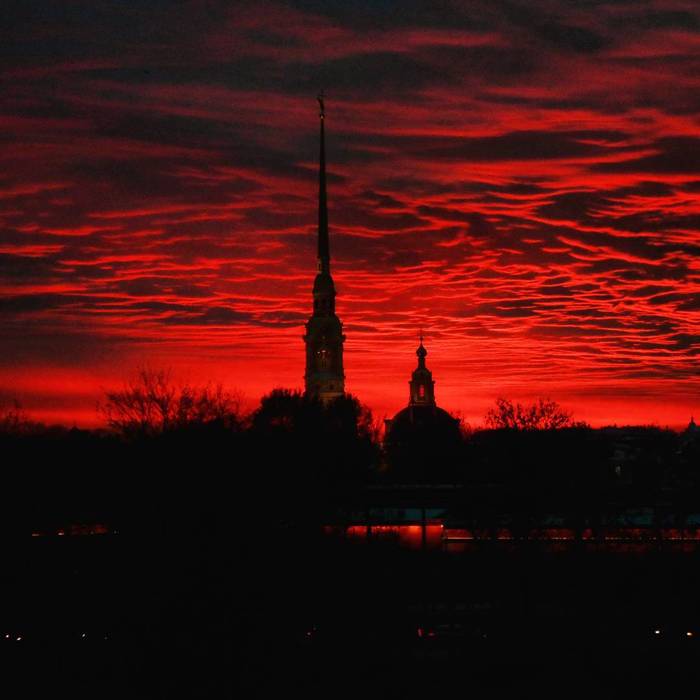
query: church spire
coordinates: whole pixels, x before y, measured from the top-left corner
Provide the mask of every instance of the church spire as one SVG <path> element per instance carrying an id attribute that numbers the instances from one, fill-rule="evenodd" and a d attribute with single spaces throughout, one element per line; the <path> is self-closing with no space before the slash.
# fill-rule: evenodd
<path id="1" fill-rule="evenodd" d="M 319 171 L 318 238 L 318 268 L 313 287 L 313 313 L 306 325 L 304 340 L 306 344 L 306 362 L 305 383 L 306 395 L 319 397 L 324 402 L 344 395 L 343 346 L 345 337 L 342 331 L 342 325 L 335 312 L 335 287 L 330 271 L 330 261 L 326 185 L 324 120 L 325 114 L 323 93 L 317 97 L 320 108 L 320 148 Z"/>
<path id="2" fill-rule="evenodd" d="M 319 191 L 318 214 L 318 268 L 319 272 L 330 273 L 330 260 L 327 203 L 326 180 L 325 151 L 325 136 L 324 125 L 325 117 L 324 96 L 322 92 L 317 98 L 320 109 L 319 115 L 320 123 L 320 146 L 319 169 Z"/>

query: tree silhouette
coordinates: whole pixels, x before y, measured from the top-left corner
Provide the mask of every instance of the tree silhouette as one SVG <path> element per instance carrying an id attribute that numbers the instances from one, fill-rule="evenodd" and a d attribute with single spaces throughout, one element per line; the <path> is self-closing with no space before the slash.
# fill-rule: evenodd
<path id="1" fill-rule="evenodd" d="M 276 389 L 262 398 L 260 406 L 251 417 L 251 446 L 258 472 L 269 490 L 269 485 L 274 484 L 274 492 L 280 496 L 279 510 L 287 512 L 285 517 L 293 519 L 316 517 L 336 497 L 344 498 L 365 483 L 371 470 L 376 466 L 378 455 L 376 429 L 371 412 L 354 397 L 347 394 L 325 404 L 317 398 L 285 389 Z"/>
<path id="2" fill-rule="evenodd" d="M 561 407 L 557 402 L 547 398 L 540 398 L 530 405 L 523 405 L 504 398 L 497 398 L 496 407 L 488 410 L 485 419 L 486 427 L 493 429 L 538 430 L 550 430 L 571 427 L 585 427 L 585 423 L 574 423 L 572 413 Z"/>
<path id="3" fill-rule="evenodd" d="M 169 370 L 141 368 L 134 379 L 126 383 L 123 389 L 106 393 L 105 402 L 99 407 L 109 427 L 124 434 L 154 434 L 191 427 L 214 424 L 230 428 L 240 426 L 239 401 L 235 395 L 223 389 L 221 385 L 209 385 L 198 387 L 187 384 L 176 385 Z"/>
<path id="4" fill-rule="evenodd" d="M 0 433 L 7 434 L 19 434 L 27 432 L 34 426 L 28 415 L 16 398 L 11 400 L 6 400 L 0 397 Z"/>

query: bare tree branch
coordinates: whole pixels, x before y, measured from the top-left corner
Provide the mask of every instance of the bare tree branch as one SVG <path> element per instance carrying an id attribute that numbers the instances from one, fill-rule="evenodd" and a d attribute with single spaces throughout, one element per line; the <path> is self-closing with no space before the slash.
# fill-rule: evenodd
<path id="1" fill-rule="evenodd" d="M 584 425 L 573 421 L 573 414 L 560 406 L 557 402 L 547 398 L 540 398 L 534 403 L 527 405 L 523 405 L 501 397 L 496 400 L 496 407 L 488 410 L 485 419 L 486 426 L 493 429 L 536 430 L 551 430 Z"/>
<path id="2" fill-rule="evenodd" d="M 240 399 L 234 394 L 225 390 L 221 385 L 192 386 L 188 384 L 176 385 L 169 370 L 142 368 L 133 380 L 127 382 L 122 390 L 106 392 L 105 402 L 99 407 L 110 428 L 125 433 L 157 433 L 199 425 L 217 423 L 225 427 L 237 427 L 240 423 Z"/>

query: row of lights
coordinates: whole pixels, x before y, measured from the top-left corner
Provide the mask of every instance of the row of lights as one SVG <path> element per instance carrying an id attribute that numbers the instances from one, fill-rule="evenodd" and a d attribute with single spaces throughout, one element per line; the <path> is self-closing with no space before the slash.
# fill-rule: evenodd
<path id="1" fill-rule="evenodd" d="M 417 637 L 434 637 L 436 633 L 432 630 L 425 630 L 420 627 L 417 630 Z M 6 633 L 4 637 L 6 641 L 22 641 L 23 637 L 20 635 L 15 636 L 8 633 Z M 314 636 L 317 628 L 313 627 L 306 632 L 306 636 L 310 638 Z M 686 631 L 684 635 L 688 638 L 694 637 L 694 631 Z M 662 632 L 660 629 L 654 629 L 654 635 L 661 636 Z M 81 633 L 80 638 L 85 640 L 87 637 L 87 633 Z M 104 641 L 110 639 L 108 634 L 103 637 Z M 488 635 L 484 634 L 482 635 L 484 638 Z"/>
<path id="2" fill-rule="evenodd" d="M 437 635 L 436 631 L 431 629 L 425 629 L 421 627 L 417 627 L 416 633 L 419 638 L 432 638 Z M 489 636 L 485 633 L 481 633 L 481 637 L 485 639 Z"/>
<path id="3" fill-rule="evenodd" d="M 432 630 L 426 630 L 421 627 L 417 627 L 417 635 L 419 638 L 428 637 L 433 637 L 437 634 Z M 695 636 L 694 632 L 689 630 L 685 632 L 685 638 L 692 638 Z M 658 636 L 662 635 L 662 629 L 654 629 L 654 635 Z M 486 634 L 482 634 L 483 639 L 487 637 Z"/>
<path id="4" fill-rule="evenodd" d="M 14 635 L 7 632 L 4 636 L 5 641 L 18 641 L 16 642 L 22 641 L 23 637 L 20 635 Z M 84 632 L 80 634 L 80 639 L 87 639 L 88 634 Z M 104 641 L 109 639 L 109 634 L 105 634 L 103 637 Z"/>

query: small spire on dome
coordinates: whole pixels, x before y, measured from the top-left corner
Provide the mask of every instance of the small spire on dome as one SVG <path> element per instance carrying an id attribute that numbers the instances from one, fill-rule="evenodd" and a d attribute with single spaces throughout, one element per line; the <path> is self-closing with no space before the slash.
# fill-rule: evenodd
<path id="1" fill-rule="evenodd" d="M 419 346 L 416 351 L 416 355 L 418 356 L 419 360 L 419 367 L 425 367 L 425 359 L 428 353 L 423 344 L 423 339 L 424 337 L 422 327 L 419 332 Z"/>

